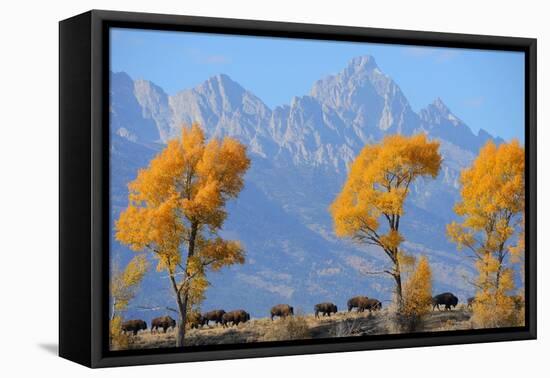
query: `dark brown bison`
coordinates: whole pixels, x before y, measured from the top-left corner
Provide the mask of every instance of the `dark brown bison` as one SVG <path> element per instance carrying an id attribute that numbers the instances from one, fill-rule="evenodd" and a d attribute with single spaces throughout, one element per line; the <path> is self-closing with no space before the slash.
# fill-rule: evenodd
<path id="1" fill-rule="evenodd" d="M 451 310 L 451 307 L 455 307 L 458 303 L 458 298 L 453 294 L 449 292 L 445 292 L 434 297 L 432 299 L 433 311 L 437 307 L 439 311 L 440 309 L 439 305 L 445 305 L 445 310 Z"/>
<path id="2" fill-rule="evenodd" d="M 216 325 L 219 324 L 223 324 L 223 317 L 226 312 L 222 309 L 218 309 L 220 310 L 213 310 L 206 313 L 202 314 L 202 325 L 209 325 L 209 321 L 213 321 Z"/>
<path id="3" fill-rule="evenodd" d="M 222 317 L 222 324 L 225 328 L 226 327 L 231 324 L 236 326 L 240 323 L 245 323 L 250 320 L 250 314 L 243 310 L 235 310 L 225 313 Z"/>
<path id="4" fill-rule="evenodd" d="M 360 305 L 364 303 L 368 300 L 368 297 L 364 296 L 357 296 L 349 299 L 347 303 L 348 311 L 349 312 L 353 310 L 351 309 L 357 308 L 357 311 L 360 312 Z"/>
<path id="5" fill-rule="evenodd" d="M 147 329 L 147 325 L 145 321 L 138 319 L 136 320 L 129 320 L 122 323 L 121 328 L 124 334 L 125 333 L 130 332 L 134 334 L 132 335 L 137 335 L 140 330 L 145 330 Z"/>
<path id="6" fill-rule="evenodd" d="M 362 312 L 367 309 L 369 312 L 381 310 L 382 306 L 382 303 L 378 300 L 374 298 L 368 298 L 368 299 L 361 301 L 360 302 L 359 311 Z"/>
<path id="7" fill-rule="evenodd" d="M 175 328 L 176 324 L 175 320 L 169 316 L 162 316 L 152 319 L 151 328 L 151 332 L 152 334 L 154 330 L 158 332 L 161 328 L 165 334 L 169 328 Z"/>
<path id="8" fill-rule="evenodd" d="M 294 315 L 294 312 L 293 307 L 287 304 L 279 304 L 277 305 L 272 307 L 270 312 L 271 316 L 271 320 L 273 320 L 275 316 L 279 316 L 280 317 L 285 318 L 288 316 Z"/>
<path id="9" fill-rule="evenodd" d="M 204 325 L 204 319 L 202 315 L 198 312 L 195 311 L 191 312 L 187 318 L 187 323 L 191 329 L 197 329 Z"/>
<path id="10" fill-rule="evenodd" d="M 467 307 L 470 309 L 472 309 L 472 307 L 475 301 L 475 297 L 469 297 L 467 300 Z"/>
<path id="11" fill-rule="evenodd" d="M 332 312 L 333 313 L 337 313 L 337 307 L 335 304 L 326 302 L 327 303 L 322 303 L 314 305 L 315 317 L 317 318 L 319 317 L 319 313 L 320 313 L 324 316 L 328 315 L 330 317 Z"/>

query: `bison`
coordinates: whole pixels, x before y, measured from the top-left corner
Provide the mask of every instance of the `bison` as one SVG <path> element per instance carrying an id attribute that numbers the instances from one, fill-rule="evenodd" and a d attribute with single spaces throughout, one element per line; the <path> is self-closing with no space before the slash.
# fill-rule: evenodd
<path id="1" fill-rule="evenodd" d="M 337 313 L 337 307 L 335 304 L 326 302 L 327 303 L 322 303 L 314 305 L 315 317 L 317 318 L 319 317 L 319 313 L 320 313 L 324 316 L 328 315 L 330 317 L 332 312 L 333 313 Z"/>
<path id="2" fill-rule="evenodd" d="M 153 333 L 153 331 L 159 331 L 159 329 L 163 329 L 163 332 L 166 333 L 169 328 L 175 328 L 176 324 L 175 320 L 169 316 L 163 316 L 152 319 L 151 328 L 151 333 Z"/>
<path id="3" fill-rule="evenodd" d="M 359 309 L 362 313 L 365 309 L 369 310 L 369 312 L 381 310 L 382 306 L 382 303 L 378 300 L 374 298 L 369 298 L 365 300 L 367 301 L 361 301 L 360 304 Z"/>
<path id="4" fill-rule="evenodd" d="M 198 312 L 194 311 L 189 314 L 189 315 L 187 319 L 187 323 L 188 323 L 190 328 L 193 329 L 197 329 L 204 325 L 204 319 L 202 315 Z"/>
<path id="5" fill-rule="evenodd" d="M 270 312 L 271 316 L 271 320 L 273 321 L 274 317 L 277 316 L 284 318 L 288 316 L 294 315 L 294 312 L 293 307 L 287 304 L 279 304 L 277 305 L 272 307 Z"/>
<path id="6" fill-rule="evenodd" d="M 467 300 L 467 308 L 472 309 L 472 307 L 475 301 L 475 297 L 469 297 Z"/>
<path id="7" fill-rule="evenodd" d="M 449 292 L 444 292 L 446 293 L 439 294 L 432 298 L 432 303 L 433 307 L 432 311 L 435 310 L 436 306 L 440 311 L 439 305 L 445 305 L 445 310 L 451 310 L 451 307 L 455 307 L 458 303 L 458 298 L 453 294 Z"/>
<path id="8" fill-rule="evenodd" d="M 225 313 L 222 317 L 222 324 L 225 328 L 226 327 L 231 323 L 231 324 L 236 326 L 240 323 L 245 323 L 250 320 L 250 314 L 243 310 L 236 310 Z"/>
<path id="9" fill-rule="evenodd" d="M 368 297 L 364 296 L 355 296 L 357 297 L 350 298 L 347 303 L 348 311 L 349 312 L 353 311 L 351 310 L 357 307 L 357 311 L 360 312 L 360 305 L 365 303 L 368 299 Z"/>
<path id="10" fill-rule="evenodd" d="M 202 317 L 202 325 L 209 325 L 209 321 L 213 321 L 216 325 L 221 323 L 222 325 L 223 323 L 223 317 L 226 312 L 222 309 L 218 309 L 220 310 L 213 310 L 203 314 Z"/>
<path id="11" fill-rule="evenodd" d="M 140 330 L 146 330 L 147 328 L 147 324 L 145 321 L 138 319 L 134 320 L 129 320 L 122 323 L 121 328 L 124 334 L 125 333 L 130 332 L 134 334 L 132 335 L 137 335 Z"/>

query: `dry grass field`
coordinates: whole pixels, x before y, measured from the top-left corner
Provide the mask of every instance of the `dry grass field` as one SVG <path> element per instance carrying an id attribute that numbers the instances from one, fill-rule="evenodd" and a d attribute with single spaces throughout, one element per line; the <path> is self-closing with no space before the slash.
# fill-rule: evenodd
<path id="1" fill-rule="evenodd" d="M 186 337 L 186 345 L 193 345 L 229 344 L 300 339 L 341 337 L 399 333 L 391 319 L 391 312 L 387 309 L 371 313 L 341 312 L 329 317 L 315 318 L 313 314 L 299 315 L 285 319 L 276 319 L 272 321 L 268 318 L 251 319 L 249 322 L 236 326 L 224 328 L 220 325 L 212 325 L 197 329 L 188 329 Z M 470 312 L 463 305 L 459 305 L 454 311 L 434 311 L 427 315 L 417 331 L 426 332 L 471 329 Z M 165 334 L 161 332 L 151 334 L 150 330 L 140 332 L 137 336 L 131 336 L 129 349 L 144 349 L 175 346 L 175 330 L 170 330 Z"/>

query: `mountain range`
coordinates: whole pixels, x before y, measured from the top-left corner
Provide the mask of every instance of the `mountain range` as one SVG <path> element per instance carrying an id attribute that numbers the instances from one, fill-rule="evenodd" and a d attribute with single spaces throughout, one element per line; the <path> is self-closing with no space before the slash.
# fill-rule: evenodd
<path id="1" fill-rule="evenodd" d="M 420 132 L 440 141 L 443 166 L 437 179 L 417 179 L 406 202 L 402 231 L 406 241 L 403 246 L 410 253 L 427 255 L 434 270 L 434 291 L 454 291 L 462 301 L 474 291 L 464 278 L 473 275 L 473 266 L 445 237 L 445 225 L 456 218 L 451 208 L 458 199 L 460 170 L 469 165 L 485 143 L 492 138 L 497 144 L 504 141 L 481 130 L 476 134 L 438 98 L 419 112 L 414 111 L 398 85 L 380 69 L 372 56 L 355 57 L 340 73 L 317 80 L 307 95 L 292 98 L 291 102 L 271 109 L 257 96 L 224 74 L 213 76 L 196 87 L 169 96 L 161 87 L 147 80 L 134 80 L 124 72 L 110 73 L 111 189 L 112 222 L 127 204 L 127 185 L 169 139 L 179 136 L 182 125 L 201 123 L 208 137 L 232 136 L 247 145 L 252 164 L 245 178 L 245 186 L 239 197 L 228 204 L 229 215 L 222 232 L 223 236 L 242 241 L 248 257 L 244 265 L 230 267 L 208 275 L 210 283 L 202 308 L 245 308 L 255 317 L 267 316 L 270 306 L 279 303 L 288 303 L 305 312 L 310 312 L 314 304 L 323 301 L 331 301 L 343 307 L 349 297 L 360 294 L 390 300 L 393 283 L 389 277 L 365 274 L 368 270 L 380 270 L 386 262 L 380 250 L 335 237 L 328 208 L 345 182 L 348 165 L 366 144 L 380 141 L 385 135 L 397 133 L 408 135 Z M 135 300 L 131 303 L 128 316 L 153 317 L 166 311 L 149 309 L 171 305 L 173 301 L 165 274 L 153 270 L 147 275 Z M 113 234 L 111 240 L 112 260 L 125 263 L 133 254 L 115 240 Z"/>

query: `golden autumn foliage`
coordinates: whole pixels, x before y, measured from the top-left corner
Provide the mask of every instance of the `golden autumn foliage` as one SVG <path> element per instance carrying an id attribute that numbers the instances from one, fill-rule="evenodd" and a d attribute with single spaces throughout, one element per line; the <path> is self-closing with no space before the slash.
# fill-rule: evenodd
<path id="1" fill-rule="evenodd" d="M 130 336 L 122 332 L 122 324 L 123 320 L 121 315 L 116 315 L 111 318 L 110 323 L 110 345 L 113 350 L 122 350 L 127 349 L 130 343 Z"/>
<path id="2" fill-rule="evenodd" d="M 517 310 L 512 294 L 514 287 L 514 272 L 511 266 L 513 262 L 509 255 L 517 257 L 523 253 L 523 233 L 518 234 L 517 229 L 523 220 L 525 203 L 525 152 L 517 140 L 497 146 L 490 140 L 482 149 L 470 168 L 465 169 L 461 175 L 461 201 L 455 205 L 455 212 L 462 217 L 462 222 L 453 222 L 447 226 L 447 234 L 460 250 L 466 249 L 470 257 L 474 257 L 479 275 L 475 284 L 478 290 L 475 297 L 473 322 L 482 327 L 492 327 L 512 325 L 514 314 Z M 509 245 L 515 236 L 519 238 L 516 246 Z"/>
<path id="3" fill-rule="evenodd" d="M 421 317 L 429 312 L 432 300 L 432 274 L 428 259 L 424 256 L 422 256 L 410 276 L 404 284 L 403 293 L 403 305 L 402 314 L 408 317 L 419 318 Z"/>
<path id="4" fill-rule="evenodd" d="M 122 314 L 127 307 L 130 301 L 135 297 L 137 289 L 149 267 L 149 263 L 144 255 L 135 255 L 121 272 L 116 264 L 112 268 L 111 275 L 110 288 L 111 300 L 112 304 L 110 322 L 110 336 L 111 346 L 115 348 L 122 349 L 127 348 L 129 341 L 129 337 L 122 333 L 121 326 L 123 319 Z"/>
<path id="5" fill-rule="evenodd" d="M 359 242 L 380 247 L 390 260 L 392 267 L 385 271 L 393 277 L 396 283 L 396 293 L 398 304 L 402 305 L 401 264 L 411 262 L 400 246 L 405 239 L 399 231 L 405 201 L 409 192 L 410 185 L 419 177 L 425 176 L 435 178 L 439 172 L 442 160 L 439 151 L 439 141 L 429 141 L 424 133 L 412 136 L 394 135 L 385 137 L 381 143 L 365 146 L 353 162 L 344 187 L 330 207 L 330 211 L 334 222 L 335 233 L 341 237 L 349 237 Z"/>
<path id="6" fill-rule="evenodd" d="M 124 270 L 120 271 L 116 265 L 112 268 L 111 277 L 110 288 L 112 304 L 112 310 L 113 316 L 117 313 L 125 309 L 130 301 L 135 296 L 137 288 L 146 273 L 149 265 L 145 255 L 135 255 L 130 261 Z"/>
<path id="7" fill-rule="evenodd" d="M 180 318 L 178 329 L 177 345 L 182 346 L 185 334 L 186 315 L 190 306 L 201 301 L 208 282 L 205 276 L 207 269 L 217 270 L 224 266 L 244 262 L 244 252 L 238 241 L 223 240 L 218 234 L 227 216 L 225 205 L 228 200 L 237 197 L 243 186 L 243 177 L 250 165 L 245 146 L 236 140 L 229 137 L 207 141 L 200 126 L 195 124 L 190 127 L 184 127 L 180 138 L 169 141 L 165 149 L 152 160 L 147 168 L 140 170 L 136 179 L 129 184 L 129 203 L 116 222 L 116 239 L 136 251 L 149 250 L 157 260 L 157 271 L 167 271 L 177 302 Z"/>

